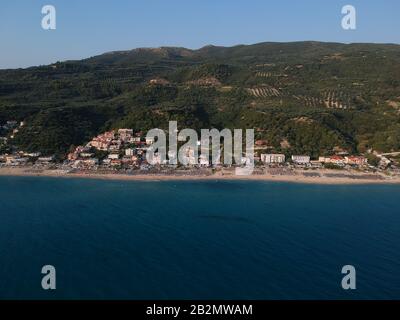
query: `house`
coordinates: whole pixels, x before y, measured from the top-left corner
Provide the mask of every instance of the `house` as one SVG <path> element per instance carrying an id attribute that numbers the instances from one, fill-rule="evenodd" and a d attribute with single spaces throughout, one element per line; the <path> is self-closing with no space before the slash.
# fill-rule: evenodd
<path id="1" fill-rule="evenodd" d="M 164 162 L 163 161 L 162 157 L 160 153 L 154 153 L 152 156 L 150 155 L 149 163 L 152 165 L 160 165 Z"/>
<path id="2" fill-rule="evenodd" d="M 121 148 L 121 144 L 117 142 L 114 141 L 112 145 L 111 143 L 108 148 L 109 151 L 119 151 Z"/>
<path id="3" fill-rule="evenodd" d="M 90 158 L 92 159 L 88 159 L 82 160 L 82 162 L 83 164 L 88 167 L 92 167 L 98 165 L 99 161 L 97 158 Z"/>
<path id="4" fill-rule="evenodd" d="M 256 140 L 255 143 L 256 146 L 266 146 L 268 144 L 267 140 Z"/>
<path id="5" fill-rule="evenodd" d="M 18 156 L 12 155 L 10 156 L 6 156 L 6 165 L 15 166 L 23 165 L 27 163 L 29 159 L 27 158 L 22 158 Z"/>
<path id="6" fill-rule="evenodd" d="M 74 161 L 78 159 L 78 153 L 74 152 L 72 152 L 67 155 L 67 159 L 70 161 Z"/>
<path id="7" fill-rule="evenodd" d="M 108 151 L 110 146 L 110 143 L 108 142 L 101 142 L 99 143 L 97 148 L 94 146 L 95 148 L 101 151 Z"/>
<path id="8" fill-rule="evenodd" d="M 141 164 L 140 166 L 140 170 L 145 170 L 146 171 L 150 169 L 150 166 L 147 164 Z"/>
<path id="9" fill-rule="evenodd" d="M 123 164 L 127 164 L 128 165 L 133 163 L 134 161 L 133 162 L 133 158 L 134 157 L 130 156 L 124 155 L 126 156 L 123 156 L 121 160 Z"/>
<path id="10" fill-rule="evenodd" d="M 188 163 L 186 164 L 191 165 L 197 165 L 198 163 L 198 162 L 195 156 L 190 155 L 188 158 Z"/>
<path id="11" fill-rule="evenodd" d="M 306 164 L 310 163 L 310 156 L 300 155 L 292 155 L 292 161 L 296 164 Z"/>
<path id="12" fill-rule="evenodd" d="M 112 131 L 105 132 L 101 135 L 97 136 L 100 137 L 104 137 L 106 139 L 111 139 L 109 140 L 115 139 L 115 133 L 112 129 Z"/>
<path id="13" fill-rule="evenodd" d="M 319 157 L 319 159 L 318 161 L 322 163 L 333 163 L 337 164 L 339 162 L 345 161 L 343 160 L 345 159 L 339 156 L 330 156 L 328 157 Z"/>
<path id="14" fill-rule="evenodd" d="M 243 165 L 247 165 L 245 166 L 251 165 L 253 161 L 252 162 L 252 158 L 247 156 L 243 156 L 242 158 L 241 156 L 240 164 Z"/>
<path id="15" fill-rule="evenodd" d="M 135 154 L 135 150 L 131 148 L 129 148 L 125 150 L 125 155 L 128 156 L 133 156 Z"/>
<path id="16" fill-rule="evenodd" d="M 54 159 L 54 157 L 52 156 L 48 156 L 50 157 L 39 157 L 37 160 L 37 162 L 44 164 L 47 164 L 53 161 Z"/>
<path id="17" fill-rule="evenodd" d="M 90 158 L 94 156 L 94 154 L 92 153 L 87 152 L 83 152 L 79 154 L 81 155 L 80 156 L 84 158 Z"/>
<path id="18" fill-rule="evenodd" d="M 380 158 L 379 167 L 384 168 L 385 168 L 391 164 L 391 160 L 390 160 L 384 156 L 381 156 Z"/>
<path id="19" fill-rule="evenodd" d="M 12 121 L 8 121 L 7 120 L 6 125 L 10 127 L 14 127 L 18 125 L 17 124 L 18 122 L 13 120 Z"/>
<path id="20" fill-rule="evenodd" d="M 119 136 L 121 141 L 125 142 L 129 142 L 133 135 L 133 130 L 131 129 L 119 129 L 118 132 Z"/>
<path id="21" fill-rule="evenodd" d="M 285 161 L 285 155 L 283 154 L 261 154 L 261 162 L 269 164 L 272 163 L 284 163 Z"/>
<path id="22" fill-rule="evenodd" d="M 17 121 L 7 121 L 5 125 L 3 125 L 3 127 L 5 130 L 9 130 L 15 128 L 17 125 Z"/>
<path id="23" fill-rule="evenodd" d="M 169 81 L 165 79 L 161 78 L 154 78 L 156 79 L 152 79 L 148 82 L 151 84 L 156 85 L 168 85 L 169 83 Z"/>
<path id="24" fill-rule="evenodd" d="M 104 165 L 110 165 L 111 163 L 111 159 L 105 158 L 107 159 L 103 159 L 102 162 Z"/>
<path id="25" fill-rule="evenodd" d="M 19 157 L 12 155 L 7 156 L 5 157 L 5 161 L 7 165 L 12 165 L 13 162 L 15 162 L 13 161 Z"/>
<path id="26" fill-rule="evenodd" d="M 343 165 L 345 163 L 345 159 L 341 156 L 335 155 L 336 156 L 331 156 L 330 159 L 329 163 L 335 164 L 338 165 Z"/>
<path id="27" fill-rule="evenodd" d="M 135 136 L 137 137 L 131 137 L 130 139 L 130 143 L 132 143 L 137 144 L 141 142 L 141 137 L 139 136 Z"/>
<path id="28" fill-rule="evenodd" d="M 345 158 L 345 162 L 350 165 L 355 165 L 362 166 L 367 164 L 367 159 L 365 157 L 357 156 L 346 156 Z"/>
<path id="29" fill-rule="evenodd" d="M 311 160 L 310 163 L 312 168 L 322 168 L 322 162 L 318 160 Z"/>
<path id="30" fill-rule="evenodd" d="M 74 168 L 79 168 L 81 165 L 82 160 L 74 160 L 71 165 L 73 169 Z"/>
<path id="31" fill-rule="evenodd" d="M 133 136 L 133 129 L 119 129 L 118 132 L 119 135 Z"/>
<path id="32" fill-rule="evenodd" d="M 330 161 L 330 157 L 326 157 L 320 156 L 318 161 L 322 163 L 329 163 Z"/>
<path id="33" fill-rule="evenodd" d="M 169 150 L 167 154 L 168 154 L 169 164 L 173 164 L 171 165 L 177 164 L 178 161 L 177 154 L 175 151 L 171 150 Z"/>
<path id="34" fill-rule="evenodd" d="M 154 143 L 155 142 L 155 138 L 153 137 L 146 137 L 145 140 L 147 145 L 150 145 Z"/>
<path id="35" fill-rule="evenodd" d="M 345 157 L 338 155 L 333 155 L 335 156 L 325 157 L 319 157 L 319 161 L 322 163 L 329 163 L 337 165 L 343 165 L 347 163 L 348 164 L 352 164 L 354 163 L 349 163 L 347 159 L 350 158 L 354 158 L 352 157 Z M 355 158 L 354 161 L 357 161 Z"/>
<path id="36" fill-rule="evenodd" d="M 199 158 L 199 165 L 203 167 L 208 167 L 209 165 L 209 161 L 208 156 L 207 156 L 203 154 L 201 154 Z"/>
<path id="37" fill-rule="evenodd" d="M 188 165 L 197 165 L 198 163 L 197 158 L 197 154 L 195 151 L 195 149 L 189 147 L 185 150 L 185 154 L 183 155 L 183 159 L 185 163 L 183 164 Z"/>
<path id="38" fill-rule="evenodd" d="M 111 159 L 111 166 L 121 166 L 122 162 L 120 159 Z"/>
<path id="39" fill-rule="evenodd" d="M 113 153 L 108 155 L 108 159 L 112 160 L 116 160 L 120 158 L 118 157 L 120 157 L 118 153 Z"/>
<path id="40" fill-rule="evenodd" d="M 40 157 L 41 153 L 39 152 L 34 152 L 32 153 L 26 153 L 23 155 L 33 158 Z"/>

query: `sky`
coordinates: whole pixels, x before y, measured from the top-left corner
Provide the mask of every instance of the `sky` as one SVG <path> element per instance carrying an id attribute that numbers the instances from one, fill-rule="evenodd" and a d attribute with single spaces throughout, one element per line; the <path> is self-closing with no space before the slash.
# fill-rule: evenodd
<path id="1" fill-rule="evenodd" d="M 0 69 L 17 68 L 54 63 L 58 61 L 85 58 L 114 50 L 127 50 L 140 47 L 179 46 L 195 49 L 210 44 L 227 46 L 272 41 L 280 42 L 309 40 L 347 43 L 354 42 L 400 43 L 400 0 L 226 0 L 68 0 L 0 0 Z M 344 5 L 352 5 L 356 8 L 357 30 L 343 30 L 341 23 L 343 16 L 341 10 Z M 56 30 L 44 30 L 41 25 L 44 15 L 41 11 L 44 5 L 53 5 L 56 10 Z"/>

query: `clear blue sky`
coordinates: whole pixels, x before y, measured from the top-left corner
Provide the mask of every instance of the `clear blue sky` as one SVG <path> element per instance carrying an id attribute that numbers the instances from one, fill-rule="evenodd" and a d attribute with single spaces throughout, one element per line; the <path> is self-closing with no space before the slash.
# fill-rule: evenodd
<path id="1" fill-rule="evenodd" d="M 267 41 L 287 41 L 310 40 L 344 42 L 365 42 L 400 43 L 400 0 L 394 0 L 242 0 L 75 0 L 0 0 L 0 68 L 13 68 L 52 63 L 59 60 L 80 59 L 109 51 L 130 49 L 138 47 L 181 46 L 192 48 L 198 48 L 208 44 L 223 45 L 248 44 Z M 341 7 L 347 4 L 355 5 L 357 12 L 357 31 L 346 31 L 341 28 Z M 57 10 L 57 30 L 46 31 L 41 28 L 41 7 L 48 4 L 54 5 Z"/>

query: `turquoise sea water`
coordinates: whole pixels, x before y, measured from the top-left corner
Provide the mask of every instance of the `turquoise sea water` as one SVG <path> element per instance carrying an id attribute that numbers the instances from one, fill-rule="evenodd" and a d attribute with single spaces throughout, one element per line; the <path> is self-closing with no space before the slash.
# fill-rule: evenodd
<path id="1" fill-rule="evenodd" d="M 7 299 L 232 299 L 400 299 L 400 186 L 371 185 L 349 186 L 327 186 L 280 183 L 233 181 L 171 182 L 140 182 L 18 177 L 0 177 L 0 299 Z M 348 264 L 355 265 L 357 272 L 357 290 L 347 292 L 341 288 L 341 267 Z M 41 267 L 49 264 L 55 266 L 57 271 L 57 288 L 54 292 L 41 290 Z"/>

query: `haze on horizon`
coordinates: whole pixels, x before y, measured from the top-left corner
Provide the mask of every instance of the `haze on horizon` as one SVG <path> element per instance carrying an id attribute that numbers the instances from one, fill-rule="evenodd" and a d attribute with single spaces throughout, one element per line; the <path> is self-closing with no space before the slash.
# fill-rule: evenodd
<path id="1" fill-rule="evenodd" d="M 183 2 L 176 0 L 166 2 L 161 0 L 141 1 L 118 0 L 108 3 L 88 0 L 83 3 L 77 0 L 52 0 L 46 3 L 42 1 L 4 0 L 0 3 L 0 34 L 1 42 L 0 69 L 25 67 L 48 64 L 58 61 L 81 59 L 107 52 L 129 50 L 141 47 L 150 47 L 173 46 L 197 49 L 206 45 L 229 46 L 267 42 L 316 41 L 350 43 L 358 42 L 369 43 L 400 43 L 400 21 L 396 15 L 400 12 L 400 2 L 396 0 L 373 1 L 351 0 L 333 0 L 328 3 L 315 0 L 305 0 L 294 3 L 290 0 L 254 0 L 235 2 L 224 0 L 217 1 L 206 0 L 199 2 Z M 42 15 L 41 10 L 44 4 L 51 4 L 57 8 L 57 30 L 42 30 L 41 25 Z M 357 11 L 357 30 L 344 30 L 341 26 L 341 8 L 347 4 L 353 5 Z"/>

